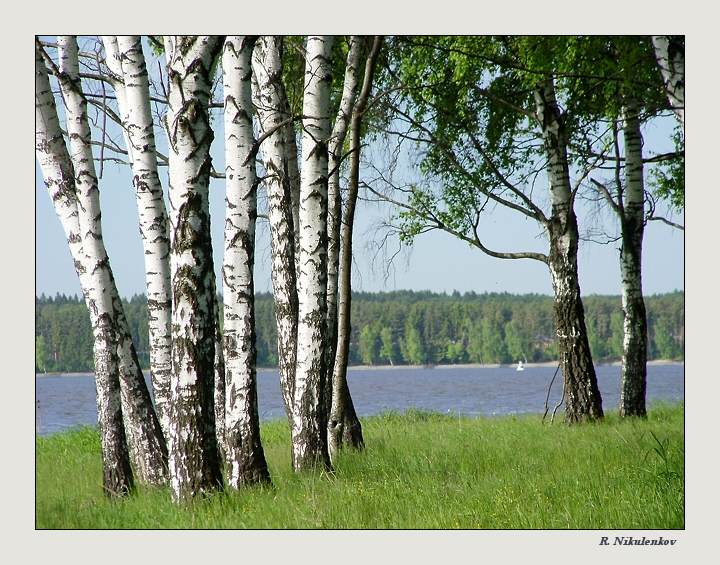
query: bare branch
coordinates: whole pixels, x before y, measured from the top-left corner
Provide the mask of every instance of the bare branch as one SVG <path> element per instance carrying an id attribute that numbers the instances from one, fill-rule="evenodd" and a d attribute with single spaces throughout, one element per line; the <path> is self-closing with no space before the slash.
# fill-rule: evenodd
<path id="1" fill-rule="evenodd" d="M 263 133 L 254 143 L 243 164 L 243 166 L 247 166 L 256 156 L 262 143 L 268 138 L 282 128 L 296 121 L 308 118 L 306 115 L 297 115 L 295 116 L 291 116 L 280 122 Z"/>
<path id="2" fill-rule="evenodd" d="M 684 231 L 684 226 L 680 224 L 676 223 L 673 222 L 663 217 L 654 215 L 652 216 L 647 218 L 648 221 L 660 221 L 674 228 Z"/>
<path id="3" fill-rule="evenodd" d="M 616 213 L 620 216 L 620 209 L 618 205 L 613 198 L 608 188 L 602 183 L 593 178 L 589 179 L 597 188 L 599 192 L 605 199 L 614 211 Z"/>
<path id="4" fill-rule="evenodd" d="M 382 200 L 409 211 L 418 216 L 429 224 L 421 228 L 420 233 L 425 233 L 434 229 L 439 229 L 448 233 L 478 248 L 486 254 L 490 256 L 502 259 L 532 259 L 547 263 L 547 256 L 541 253 L 533 252 L 499 252 L 491 250 L 484 245 L 479 238 L 476 230 L 472 239 L 466 235 L 447 225 L 439 219 L 429 210 L 422 211 L 406 203 L 394 199 L 373 189 L 369 184 L 363 183 L 366 188 Z"/>
<path id="5" fill-rule="evenodd" d="M 105 112 L 110 119 L 124 129 L 126 129 L 121 119 L 112 109 L 107 106 L 103 106 L 101 102 L 91 99 L 87 99 L 88 103 L 99 108 L 101 111 Z M 157 158 L 163 165 L 167 165 L 169 161 L 167 156 L 160 152 L 156 150 L 155 154 Z M 217 177 L 220 178 L 225 178 L 223 177 Z"/>
<path id="6" fill-rule="evenodd" d="M 680 150 L 680 151 L 658 154 L 654 156 L 645 158 L 641 161 L 644 163 L 651 163 L 667 161 L 685 157 L 685 150 Z"/>
<path id="7" fill-rule="evenodd" d="M 520 190 L 508 181 L 507 179 L 500 171 L 485 150 L 475 135 L 470 134 L 471 140 L 475 148 L 481 155 L 487 164 L 491 169 L 500 182 L 521 199 L 533 213 L 529 215 L 542 223 L 547 223 L 548 219 L 540 209 Z"/>
<path id="8" fill-rule="evenodd" d="M 547 218 L 537 206 L 528 199 L 526 195 L 506 179 L 495 166 L 493 162 L 488 160 L 486 154 L 477 139 L 473 139 L 473 144 L 501 183 L 525 202 L 531 208 L 528 209 L 502 197 L 490 190 L 475 184 L 476 180 L 459 162 L 453 150 L 436 138 L 428 128 L 396 106 L 392 106 L 393 110 L 404 118 L 415 127 L 427 135 L 429 139 L 426 143 L 431 143 L 440 148 L 448 157 L 458 172 L 470 180 L 480 192 L 488 196 L 500 204 L 517 211 L 542 223 L 547 223 Z"/>

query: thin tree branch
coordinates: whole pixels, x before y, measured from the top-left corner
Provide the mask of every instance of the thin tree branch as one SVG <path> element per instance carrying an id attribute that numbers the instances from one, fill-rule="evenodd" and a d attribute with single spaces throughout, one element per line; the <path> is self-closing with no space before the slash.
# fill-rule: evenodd
<path id="1" fill-rule="evenodd" d="M 458 161 L 454 151 L 436 138 L 429 129 L 396 106 L 392 106 L 392 109 L 406 119 L 411 124 L 415 127 L 423 131 L 430 139 L 425 143 L 432 143 L 441 149 L 448 157 L 452 161 L 453 165 L 460 173 L 471 181 L 479 191 L 501 204 L 507 207 L 515 210 L 544 224 L 548 221 L 545 215 L 533 204 L 530 210 L 477 185 L 476 180 Z M 501 175 L 497 177 L 501 183 L 517 195 L 523 194 L 521 198 L 524 201 L 529 200 L 523 193 L 513 185 L 504 177 Z M 495 168 L 493 162 L 488 162 L 488 164 L 496 175 L 500 172 Z"/>
<path id="2" fill-rule="evenodd" d="M 295 116 L 291 116 L 280 122 L 262 134 L 254 143 L 243 164 L 243 166 L 247 166 L 256 156 L 261 146 L 262 142 L 282 128 L 296 121 L 308 118 L 306 115 L 297 115 Z"/>
<path id="3" fill-rule="evenodd" d="M 602 183 L 593 178 L 589 179 L 597 188 L 600 193 L 611 207 L 616 214 L 620 215 L 620 210 L 618 204 L 616 203 L 607 187 Z"/>
<path id="4" fill-rule="evenodd" d="M 433 229 L 439 229 L 448 233 L 478 248 L 486 254 L 493 257 L 503 259 L 532 259 L 547 263 L 547 256 L 541 253 L 533 252 L 499 252 L 491 250 L 482 244 L 475 231 L 475 238 L 471 238 L 464 234 L 448 226 L 435 216 L 431 211 L 427 210 L 424 212 L 412 206 L 394 199 L 373 189 L 369 184 L 363 183 L 366 188 L 380 199 L 409 211 L 415 214 L 431 224 L 422 228 L 421 233 L 429 231 Z"/>
<path id="5" fill-rule="evenodd" d="M 680 224 L 676 223 L 673 222 L 663 217 L 654 215 L 652 216 L 647 218 L 648 221 L 660 221 L 674 228 L 684 231 L 684 226 Z"/>

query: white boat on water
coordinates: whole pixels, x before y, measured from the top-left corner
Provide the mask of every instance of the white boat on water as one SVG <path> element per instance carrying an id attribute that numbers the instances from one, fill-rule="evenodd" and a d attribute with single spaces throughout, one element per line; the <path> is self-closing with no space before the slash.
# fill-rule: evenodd
<path id="1" fill-rule="evenodd" d="M 524 364 L 522 360 L 519 360 L 516 369 L 516 371 L 524 371 L 525 369 Z"/>

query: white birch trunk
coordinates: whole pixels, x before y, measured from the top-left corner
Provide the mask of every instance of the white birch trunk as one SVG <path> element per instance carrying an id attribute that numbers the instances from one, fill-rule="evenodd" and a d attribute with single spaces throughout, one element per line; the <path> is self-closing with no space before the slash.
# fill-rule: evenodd
<path id="1" fill-rule="evenodd" d="M 555 297 L 554 307 L 558 352 L 565 382 L 565 418 L 568 423 L 603 417 L 601 399 L 589 346 L 580 291 L 577 267 L 577 256 L 579 236 L 570 181 L 567 154 L 565 125 L 557 103 L 553 78 L 549 77 L 538 85 L 535 91 L 536 107 L 548 160 L 548 174 L 552 214 L 547 226 L 550 245 L 548 263 L 551 273 Z"/>
<path id="2" fill-rule="evenodd" d="M 80 220 L 86 213 L 87 225 L 82 228 L 83 234 L 94 233 L 92 253 L 99 267 L 93 266 L 93 271 L 104 269 L 103 284 L 114 311 L 115 345 L 119 368 L 123 417 L 132 461 L 138 478 L 143 483 L 156 485 L 163 484 L 167 478 L 167 453 L 166 446 L 138 360 L 101 236 L 99 196 L 90 142 L 90 133 L 86 109 L 87 103 L 80 87 L 77 47 L 74 37 L 61 35 L 58 39 L 61 67 L 60 82 L 65 102 L 71 148 L 71 156 L 75 167 L 80 201 Z M 95 189 L 89 188 L 94 183 Z"/>
<path id="3" fill-rule="evenodd" d="M 260 438 L 256 380 L 256 339 L 253 278 L 255 233 L 257 210 L 257 183 L 255 158 L 249 158 L 254 143 L 252 90 L 251 83 L 253 46 L 257 38 L 248 36 L 228 36 L 225 41 L 222 60 L 225 110 L 226 209 L 223 275 L 225 368 L 226 372 L 225 417 L 227 480 L 231 487 L 238 488 L 244 484 L 269 482 L 270 478 Z"/>
<path id="4" fill-rule="evenodd" d="M 667 96 L 673 110 L 684 129 L 684 93 L 685 71 L 684 48 L 671 36 L 652 36 L 652 41 L 656 57 L 663 79 Z"/>
<path id="5" fill-rule="evenodd" d="M 305 81 L 303 104 L 303 127 L 299 222 L 298 320 L 297 361 L 294 392 L 292 436 L 294 469 L 300 470 L 318 465 L 330 465 L 327 450 L 326 425 L 327 416 L 323 397 L 326 359 L 325 350 L 327 279 L 327 221 L 328 141 L 330 133 L 330 97 L 332 36 L 309 36 L 307 40 Z"/>
<path id="6" fill-rule="evenodd" d="M 327 375 L 324 395 L 327 412 L 330 413 L 332 394 L 332 371 L 337 343 L 338 289 L 338 277 L 340 246 L 341 209 L 340 168 L 344 144 L 357 93 L 359 71 L 363 41 L 362 36 L 351 36 L 349 43 L 349 48 L 346 63 L 342 97 L 328 145 L 328 167 L 329 171 L 328 188 L 328 272 L 327 295 Z"/>
<path id="7" fill-rule="evenodd" d="M 116 40 L 106 38 L 109 65 L 113 72 L 119 73 L 123 82 L 115 81 L 115 89 L 131 162 L 132 173 L 138 210 L 140 232 L 143 244 L 146 279 L 151 376 L 157 414 L 166 438 L 168 427 L 167 405 L 170 395 L 171 349 L 170 327 L 171 309 L 170 270 L 169 255 L 170 249 L 168 220 L 163 197 L 163 190 L 159 176 L 155 140 L 149 95 L 148 75 L 140 36 L 118 36 Z"/>
<path id="8" fill-rule="evenodd" d="M 211 70 L 222 45 L 222 38 L 215 36 L 165 36 L 165 43 L 169 84 L 168 109 L 166 124 L 169 146 L 169 166 L 172 236 L 171 240 L 172 318 L 172 359 L 169 449 L 170 480 L 174 500 L 181 500 L 221 487 L 221 479 L 215 430 L 214 397 L 215 345 L 216 341 L 215 290 L 208 197 L 211 162 L 209 151 L 213 133 L 209 123 L 208 106 L 212 81 Z"/>
<path id="9" fill-rule="evenodd" d="M 153 406 L 151 397 L 141 368 L 120 297 L 114 279 L 111 289 L 117 322 L 117 349 L 119 365 L 123 415 L 130 442 L 130 453 L 138 479 L 142 482 L 154 485 L 166 484 L 168 475 L 167 444 L 158 418 Z"/>
<path id="10" fill-rule="evenodd" d="M 637 105 L 631 100 L 624 109 L 624 139 L 626 162 L 626 183 L 621 215 L 622 244 L 620 257 L 621 267 L 622 301 L 624 320 L 624 331 L 620 409 L 620 416 L 646 416 L 645 395 L 646 391 L 647 333 L 647 320 L 642 288 L 641 268 L 642 264 L 642 246 L 644 231 L 644 204 L 645 196 L 643 176 L 642 147 L 642 139 Z"/>
<path id="11" fill-rule="evenodd" d="M 101 36 L 106 56 L 105 61 L 110 73 L 110 80 L 115 91 L 115 95 L 121 120 L 126 112 L 127 107 L 124 86 L 124 80 L 117 37 L 112 35 Z M 133 159 L 132 150 L 133 146 L 129 138 L 127 129 L 123 125 L 122 132 L 124 142 L 128 152 L 128 157 L 132 163 Z"/>
<path id="12" fill-rule="evenodd" d="M 278 351 L 281 389 L 288 419 L 292 426 L 292 414 L 296 356 L 298 303 L 296 283 L 294 234 L 286 142 L 286 135 L 281 128 L 270 135 L 262 142 L 261 149 L 266 174 L 265 183 L 268 201 L 268 213 L 271 241 L 271 270 L 278 340 Z M 285 95 L 282 83 L 281 36 L 263 36 L 257 40 L 253 54 L 252 68 L 257 84 L 252 93 L 261 133 L 265 134 L 278 126 L 285 120 L 284 106 Z"/>
<path id="13" fill-rule="evenodd" d="M 48 191 L 67 238 L 89 312 L 94 336 L 95 381 L 103 463 L 103 489 L 110 496 L 126 495 L 133 487 L 133 479 L 122 416 L 116 342 L 115 318 L 111 299 L 107 291 L 107 271 L 102 264 L 108 259 L 100 257 L 96 237 L 102 237 L 88 217 L 90 211 L 82 208 L 78 198 L 74 168 L 61 132 L 46 67 L 38 45 L 36 45 L 35 61 L 36 153 Z M 83 145 L 89 138 L 88 122 L 81 119 L 82 107 L 72 94 L 66 101 L 70 137 L 76 162 L 82 165 L 86 154 L 77 144 Z M 87 200 L 88 194 L 98 191 L 95 177 L 84 178 L 83 171 L 78 171 L 78 178 L 85 193 L 82 200 Z M 73 38 L 61 38 L 61 52 L 67 62 L 74 54 L 77 61 L 77 49 Z M 63 78 L 65 95 L 72 79 L 66 75 Z"/>
<path id="14" fill-rule="evenodd" d="M 167 478 L 167 453 L 165 441 L 139 364 L 102 238 L 99 193 L 91 145 L 90 130 L 87 114 L 87 102 L 81 90 L 76 39 L 70 36 L 59 36 L 61 85 L 65 102 L 70 149 L 75 171 L 79 202 L 79 219 L 83 240 L 84 251 L 88 261 L 85 266 L 102 278 L 99 282 L 92 284 L 103 289 L 103 295 L 112 309 L 116 352 L 118 358 L 123 416 L 132 459 L 138 479 L 143 483 L 155 485 L 163 484 Z"/>
<path id="15" fill-rule="evenodd" d="M 381 36 L 375 36 L 366 61 L 362 88 L 351 114 L 349 147 L 350 157 L 348 192 L 345 206 L 341 237 L 341 257 L 338 262 L 339 271 L 338 276 L 339 295 L 337 310 L 337 341 L 332 360 L 332 371 L 328 368 L 328 375 L 332 375 L 332 392 L 329 416 L 327 424 L 327 440 L 330 457 L 334 459 L 343 443 L 360 450 L 364 445 L 362 427 L 354 408 L 346 377 L 351 326 L 350 313 L 352 293 L 351 286 L 352 243 L 355 208 L 358 195 L 361 139 L 360 132 L 361 122 L 371 90 L 376 62 L 383 40 Z"/>

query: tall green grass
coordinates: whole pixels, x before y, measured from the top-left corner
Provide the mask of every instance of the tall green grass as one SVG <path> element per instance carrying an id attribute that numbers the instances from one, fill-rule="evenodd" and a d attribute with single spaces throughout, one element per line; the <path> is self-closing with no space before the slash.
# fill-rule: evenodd
<path id="1" fill-rule="evenodd" d="M 570 427 L 561 424 L 541 425 L 538 415 L 480 419 L 416 412 L 369 417 L 362 421 L 367 447 L 364 452 L 343 452 L 332 473 L 293 474 L 290 467 L 289 434 L 285 421 L 264 423 L 261 434 L 274 486 L 219 493 L 181 507 L 171 503 L 168 488 L 153 489 L 140 487 L 124 501 L 108 501 L 102 494 L 99 437 L 95 429 L 88 428 L 36 439 L 36 527 L 41 528 L 547 528 L 667 529 L 684 527 L 684 472 L 683 405 L 654 407 L 646 420 L 623 421 L 612 413 L 601 423 Z"/>

